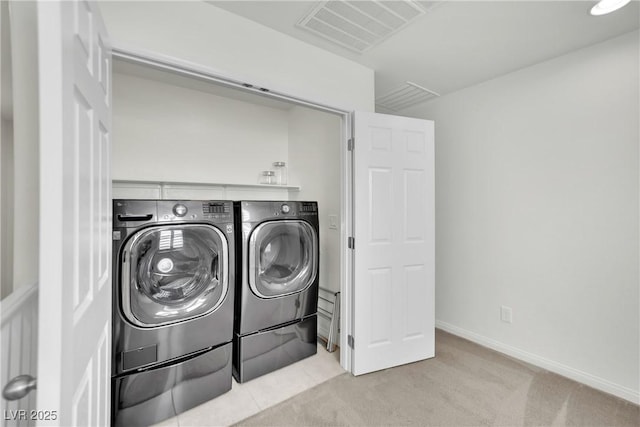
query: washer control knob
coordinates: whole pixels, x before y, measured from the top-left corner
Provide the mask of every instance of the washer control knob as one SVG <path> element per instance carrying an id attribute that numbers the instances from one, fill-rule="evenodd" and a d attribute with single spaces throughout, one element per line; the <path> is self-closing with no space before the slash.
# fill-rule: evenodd
<path id="1" fill-rule="evenodd" d="M 285 204 L 284 203 L 281 207 L 281 209 L 282 213 L 286 214 L 290 212 L 290 208 L 289 205 Z"/>
<path id="2" fill-rule="evenodd" d="M 176 204 L 173 208 L 173 210 L 174 214 L 178 217 L 182 217 L 186 215 L 188 209 L 187 208 L 187 207 L 182 204 Z"/>

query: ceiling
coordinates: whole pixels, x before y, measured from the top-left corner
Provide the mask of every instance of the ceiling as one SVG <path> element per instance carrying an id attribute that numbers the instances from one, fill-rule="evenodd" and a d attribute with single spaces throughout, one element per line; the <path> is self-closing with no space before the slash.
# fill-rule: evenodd
<path id="1" fill-rule="evenodd" d="M 317 5 L 318 1 L 264 1 L 208 1 L 211 5 L 221 8 L 374 69 L 376 98 L 386 95 L 409 81 L 443 95 L 626 33 L 640 28 L 640 9 L 638 0 L 611 14 L 597 17 L 591 16 L 589 11 L 596 1 L 432 1 L 418 2 L 428 11 L 382 42 L 361 53 L 355 52 L 325 40 L 295 25 Z"/>

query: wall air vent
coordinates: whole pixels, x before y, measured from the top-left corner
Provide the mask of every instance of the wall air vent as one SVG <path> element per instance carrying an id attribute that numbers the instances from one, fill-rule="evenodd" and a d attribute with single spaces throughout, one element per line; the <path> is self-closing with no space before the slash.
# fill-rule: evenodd
<path id="1" fill-rule="evenodd" d="M 440 96 L 439 94 L 414 83 L 407 81 L 405 84 L 381 97 L 377 97 L 375 101 L 376 107 L 381 107 L 385 110 L 396 112 L 417 104 L 421 103 L 433 98 Z"/>
<path id="2" fill-rule="evenodd" d="M 406 0 L 384 1 L 356 1 L 332 0 L 319 2 L 307 15 L 298 22 L 297 26 L 334 43 L 359 53 L 363 52 L 405 27 L 415 19 L 424 14 L 427 10 L 416 1 Z M 439 3 L 437 2 L 425 2 L 428 9 L 431 3 Z"/>

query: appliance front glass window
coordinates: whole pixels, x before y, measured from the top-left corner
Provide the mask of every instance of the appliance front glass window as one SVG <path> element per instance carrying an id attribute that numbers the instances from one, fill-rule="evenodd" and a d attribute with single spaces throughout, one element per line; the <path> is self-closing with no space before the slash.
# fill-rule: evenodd
<path id="1" fill-rule="evenodd" d="M 301 291 L 310 286 L 315 281 L 318 262 L 317 243 L 317 236 L 312 227 L 306 221 L 272 221 L 260 225 L 252 234 L 250 248 L 250 270 L 252 271 L 250 285 L 259 296 L 267 298 L 280 296 Z"/>
<path id="2" fill-rule="evenodd" d="M 134 238 L 125 254 L 129 265 L 122 268 L 128 273 L 122 283 L 128 283 L 129 287 L 124 307 L 129 309 L 133 322 L 145 326 L 159 325 L 195 317 L 209 312 L 219 304 L 226 294 L 226 242 L 220 232 L 211 226 L 199 225 L 153 227 L 140 233 Z"/>

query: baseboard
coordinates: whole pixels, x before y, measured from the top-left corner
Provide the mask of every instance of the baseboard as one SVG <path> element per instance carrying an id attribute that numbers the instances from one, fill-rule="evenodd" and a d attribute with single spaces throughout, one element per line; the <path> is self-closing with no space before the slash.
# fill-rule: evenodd
<path id="1" fill-rule="evenodd" d="M 492 339 L 436 319 L 436 327 L 452 334 L 466 339 L 480 345 L 494 350 L 576 381 L 631 402 L 635 404 L 640 404 L 640 392 L 611 382 L 607 380 L 562 364 L 508 345 Z"/>

